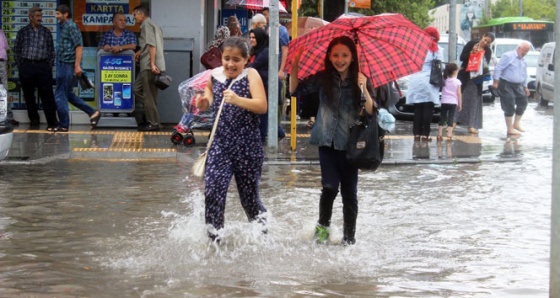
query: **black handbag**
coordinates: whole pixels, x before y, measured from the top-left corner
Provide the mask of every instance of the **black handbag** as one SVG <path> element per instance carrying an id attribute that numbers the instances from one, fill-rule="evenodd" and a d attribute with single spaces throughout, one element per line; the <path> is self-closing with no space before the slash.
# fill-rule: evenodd
<path id="1" fill-rule="evenodd" d="M 383 160 L 385 146 L 384 139 L 386 131 L 379 126 L 377 111 L 374 111 L 373 115 L 368 115 L 364 108 L 362 107 L 358 117 L 354 124 L 350 129 L 347 143 L 346 156 L 348 162 L 359 169 L 375 171 Z"/>
<path id="2" fill-rule="evenodd" d="M 156 74 L 155 77 L 155 83 L 156 87 L 160 89 L 160 90 L 164 90 L 168 88 L 170 86 L 172 82 L 172 78 L 168 75 L 167 75 L 163 72 L 159 74 Z"/>
<path id="3" fill-rule="evenodd" d="M 442 87 L 445 85 L 443 77 L 443 64 L 441 60 L 437 59 L 433 59 L 432 61 L 431 68 L 430 79 L 429 83 L 437 87 Z"/>

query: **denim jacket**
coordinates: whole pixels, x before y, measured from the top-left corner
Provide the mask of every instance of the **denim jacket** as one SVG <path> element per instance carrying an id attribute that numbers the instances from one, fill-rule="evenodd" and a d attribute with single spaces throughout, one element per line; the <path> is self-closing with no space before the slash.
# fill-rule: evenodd
<path id="1" fill-rule="evenodd" d="M 353 84 L 357 84 L 354 79 L 346 78 L 343 82 L 338 72 L 335 72 L 332 76 L 332 86 L 323 86 L 322 75 L 328 75 L 324 70 L 299 83 L 294 95 L 301 96 L 314 92 L 319 92 L 319 108 L 315 123 L 312 129 L 310 139 L 310 144 L 320 146 L 325 146 L 332 147 L 336 150 L 345 151 L 350 127 L 354 124 L 360 108 L 353 102 Z M 326 88 L 333 88 L 333 99 L 330 103 L 327 96 Z M 369 80 L 367 86 L 371 86 Z"/>

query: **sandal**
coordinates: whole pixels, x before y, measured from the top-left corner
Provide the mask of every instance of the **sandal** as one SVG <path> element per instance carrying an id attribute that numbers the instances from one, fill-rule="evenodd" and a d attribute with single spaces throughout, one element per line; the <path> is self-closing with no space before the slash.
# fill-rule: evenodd
<path id="1" fill-rule="evenodd" d="M 314 121 L 313 120 L 309 120 L 307 123 L 307 127 L 308 129 L 312 129 L 314 125 Z"/>
<path id="2" fill-rule="evenodd" d="M 96 128 L 97 124 L 98 124 L 99 120 L 101 117 L 101 113 L 99 111 L 95 111 L 97 112 L 92 115 L 98 114 L 96 116 L 92 116 L 90 119 L 91 128 L 93 129 Z"/>
<path id="3" fill-rule="evenodd" d="M 54 129 L 54 132 L 61 132 L 66 133 L 70 130 L 67 128 L 62 127 L 58 127 Z"/>
<path id="4" fill-rule="evenodd" d="M 58 127 L 48 127 L 47 126 L 46 131 L 50 132 L 54 132 L 52 133 L 56 132 L 57 128 Z"/>
<path id="5" fill-rule="evenodd" d="M 437 139 L 438 143 L 439 142 L 443 141 L 443 136 L 439 136 L 438 134 Z"/>

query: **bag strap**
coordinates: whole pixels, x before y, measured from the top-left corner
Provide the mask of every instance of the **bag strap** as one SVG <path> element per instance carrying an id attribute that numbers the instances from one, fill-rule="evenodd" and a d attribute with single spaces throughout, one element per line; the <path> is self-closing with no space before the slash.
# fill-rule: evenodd
<path id="1" fill-rule="evenodd" d="M 219 120 L 222 110 L 225 101 L 222 97 L 222 101 L 221 103 L 217 114 L 214 123 L 211 133 L 210 137 L 207 144 L 207 150 L 209 150 L 213 141 L 215 133 L 217 129 L 217 125 L 219 121 Z M 231 81 L 231 82 L 226 89 L 227 90 L 229 90 L 233 84 L 234 83 L 238 80 L 240 79 L 239 76 L 237 78 Z"/>

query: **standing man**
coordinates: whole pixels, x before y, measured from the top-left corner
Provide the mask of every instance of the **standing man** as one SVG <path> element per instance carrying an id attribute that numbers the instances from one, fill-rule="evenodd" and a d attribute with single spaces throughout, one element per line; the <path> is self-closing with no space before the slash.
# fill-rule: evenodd
<path id="1" fill-rule="evenodd" d="M 493 79 L 493 87 L 499 90 L 501 107 L 504 113 L 507 130 L 507 135 L 519 135 L 524 131 L 520 125 L 520 121 L 526 109 L 530 92 L 527 86 L 527 66 L 526 62 L 523 58 L 529 51 L 531 46 L 527 41 L 522 41 L 515 50 L 507 52 L 502 55 L 494 70 Z"/>
<path id="2" fill-rule="evenodd" d="M 140 105 L 143 104 L 145 110 L 142 116 L 144 116 L 146 123 L 139 126 L 139 131 L 156 131 L 160 130 L 160 120 L 157 108 L 157 94 L 158 90 L 155 84 L 155 75 L 165 71 L 165 64 L 163 46 L 163 35 L 161 27 L 151 20 L 148 10 L 140 5 L 134 9 L 134 18 L 137 23 L 141 25 L 141 31 L 139 41 L 140 50 L 135 53 L 135 60 L 140 62 L 140 70 L 134 83 L 134 93 Z M 139 124 L 143 122 L 137 110 L 136 118 Z"/>
<path id="3" fill-rule="evenodd" d="M 4 33 L 0 28 L 0 84 L 2 84 L 7 92 L 8 88 L 8 66 L 7 62 L 8 60 L 7 53 L 9 49 L 9 45 Z M 14 125 L 18 125 L 20 123 L 13 118 L 13 114 L 11 110 L 11 104 L 7 103 L 8 110 L 7 111 L 7 121 Z"/>
<path id="4" fill-rule="evenodd" d="M 72 17 L 69 7 L 66 5 L 59 5 L 56 9 L 56 18 L 60 25 L 59 38 L 57 50 L 56 79 L 56 86 L 55 97 L 59 119 L 59 126 L 56 131 L 64 132 L 68 132 L 70 123 L 69 114 L 69 102 L 84 112 L 89 116 L 92 130 L 97 126 L 101 113 L 86 103 L 74 93 L 74 89 L 78 84 L 77 78 L 82 75 L 81 65 L 83 50 L 83 43 L 81 33 L 71 17 Z"/>
<path id="5" fill-rule="evenodd" d="M 107 52 L 118 53 L 123 51 L 130 50 L 135 51 L 138 43 L 135 34 L 126 28 L 126 17 L 124 13 L 120 12 L 115 12 L 112 19 L 114 28 L 104 33 L 99 44 L 98 48 L 103 50 Z"/>
<path id="6" fill-rule="evenodd" d="M 32 126 L 40 125 L 40 121 L 35 94 L 35 88 L 38 88 L 38 93 L 43 105 L 43 109 L 47 124 L 47 131 L 54 131 L 58 126 L 58 121 L 56 115 L 56 105 L 52 85 L 53 77 L 52 66 L 54 65 L 55 53 L 54 44 L 51 31 L 42 25 L 42 8 L 35 6 L 29 9 L 28 16 L 30 24 L 20 29 L 17 33 L 14 48 L 14 56 L 19 72 L 19 76 L 27 108 L 28 117 Z"/>

